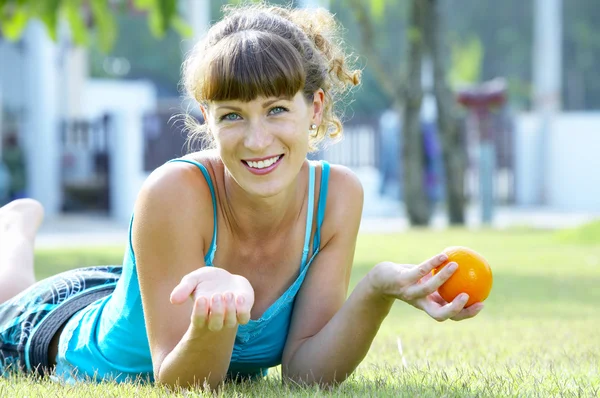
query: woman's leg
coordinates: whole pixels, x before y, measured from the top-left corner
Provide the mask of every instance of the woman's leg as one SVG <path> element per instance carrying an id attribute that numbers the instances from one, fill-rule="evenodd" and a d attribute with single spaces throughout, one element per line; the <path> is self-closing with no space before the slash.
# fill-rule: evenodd
<path id="1" fill-rule="evenodd" d="M 34 243 L 36 234 L 43 219 L 44 210 L 40 203 L 32 199 L 17 199 L 0 208 L 0 304 L 8 300 L 35 283 L 34 268 Z"/>

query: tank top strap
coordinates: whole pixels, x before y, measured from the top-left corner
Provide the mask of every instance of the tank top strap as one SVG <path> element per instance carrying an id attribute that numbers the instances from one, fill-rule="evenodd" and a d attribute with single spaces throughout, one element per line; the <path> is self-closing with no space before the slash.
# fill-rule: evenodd
<path id="1" fill-rule="evenodd" d="M 301 265 L 301 269 L 305 267 L 309 252 L 310 246 L 310 235 L 311 235 L 314 212 L 315 173 L 315 165 L 309 162 L 309 171 L 308 194 L 307 215 L 306 219 L 305 236 Z"/>
<path id="2" fill-rule="evenodd" d="M 178 162 L 182 162 L 187 163 L 194 165 L 200 169 L 206 180 L 209 187 L 212 199 L 213 209 L 214 226 L 213 235 L 210 247 L 207 254 L 206 265 L 208 266 L 212 266 L 217 246 L 217 206 L 215 190 L 209 173 L 205 166 L 198 162 L 192 160 L 176 158 L 166 163 Z"/>
<path id="3" fill-rule="evenodd" d="M 326 203 L 327 199 L 330 166 L 327 161 L 321 160 L 321 180 L 320 185 L 319 200 L 317 210 L 317 223 L 316 230 L 313 243 L 313 253 L 315 253 L 319 250 L 320 246 L 321 236 L 321 229 L 325 214 Z"/>

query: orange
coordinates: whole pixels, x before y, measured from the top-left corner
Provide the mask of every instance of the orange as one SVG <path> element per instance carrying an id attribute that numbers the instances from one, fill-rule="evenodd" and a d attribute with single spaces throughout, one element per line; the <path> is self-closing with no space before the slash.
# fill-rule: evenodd
<path id="1" fill-rule="evenodd" d="M 438 292 L 443 299 L 450 302 L 461 293 L 466 293 L 470 296 L 465 306 L 465 308 L 477 302 L 483 302 L 488 296 L 491 290 L 493 281 L 492 272 L 488 263 L 482 255 L 469 248 L 460 246 L 453 246 L 442 250 L 448 257 L 447 261 L 432 271 L 433 276 L 449 263 L 454 262 L 458 263 L 458 268 L 446 282 L 438 288 Z"/>

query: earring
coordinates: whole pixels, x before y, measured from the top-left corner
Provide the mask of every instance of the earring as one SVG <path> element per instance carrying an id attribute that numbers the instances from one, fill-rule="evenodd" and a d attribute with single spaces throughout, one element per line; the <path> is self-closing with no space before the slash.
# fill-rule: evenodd
<path id="1" fill-rule="evenodd" d="M 310 129 L 311 130 L 315 130 L 317 127 L 317 125 L 315 124 L 311 124 Z"/>

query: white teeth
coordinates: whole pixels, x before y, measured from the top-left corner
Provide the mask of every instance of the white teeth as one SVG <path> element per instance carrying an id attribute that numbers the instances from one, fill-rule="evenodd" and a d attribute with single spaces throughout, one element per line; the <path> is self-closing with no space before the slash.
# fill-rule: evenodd
<path id="1" fill-rule="evenodd" d="M 250 167 L 258 169 L 262 169 L 270 166 L 279 160 L 280 156 L 277 156 L 272 158 L 255 162 L 257 161 L 248 161 L 246 162 Z"/>

